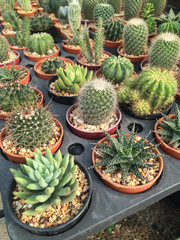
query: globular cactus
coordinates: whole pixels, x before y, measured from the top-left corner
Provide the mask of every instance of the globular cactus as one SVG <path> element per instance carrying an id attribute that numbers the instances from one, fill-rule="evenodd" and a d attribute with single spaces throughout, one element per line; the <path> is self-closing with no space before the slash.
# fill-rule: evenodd
<path id="1" fill-rule="evenodd" d="M 37 148 L 34 154 L 34 159 L 26 157 L 27 164 L 20 164 L 21 170 L 10 169 L 18 186 L 23 190 L 21 191 L 14 191 L 13 194 L 17 197 L 25 200 L 26 204 L 33 206 L 23 212 L 23 215 L 32 216 L 36 215 L 41 212 L 43 212 L 50 208 L 53 205 L 57 205 L 64 202 L 69 202 L 73 200 L 76 196 L 76 189 L 79 185 L 79 183 L 76 179 L 76 175 L 77 165 L 74 164 L 74 156 L 70 157 L 68 153 L 63 157 L 62 156 L 60 150 L 59 150 L 54 157 L 48 147 L 46 150 L 46 156 L 43 156 Z"/>
<path id="2" fill-rule="evenodd" d="M 12 25 L 12 29 L 15 31 L 21 31 L 22 27 L 22 21 L 16 12 L 11 9 L 8 9 L 8 8 L 7 4 L 4 9 L 2 11 L 2 15 L 5 21 L 10 23 Z"/>
<path id="3" fill-rule="evenodd" d="M 11 113 L 11 117 L 8 121 L 7 130 L 7 134 L 10 138 L 13 144 L 18 147 L 19 146 L 28 149 L 35 150 L 35 148 L 38 148 L 43 146 L 43 144 L 47 144 L 49 140 L 51 140 L 53 133 L 53 121 L 50 113 L 47 109 L 40 107 L 42 108 L 37 108 L 37 106 L 33 105 L 28 105 L 28 106 L 17 109 Z"/>
<path id="4" fill-rule="evenodd" d="M 93 71 L 90 71 L 87 75 L 87 68 L 85 68 L 82 66 L 75 64 L 73 67 L 70 63 L 65 70 L 61 67 L 58 70 L 57 68 L 57 73 L 58 79 L 54 86 L 56 91 L 59 92 L 66 91 L 70 93 L 75 94 L 79 92 L 81 87 L 87 82 L 92 79 L 93 75 Z"/>
<path id="5" fill-rule="evenodd" d="M 3 87 L 0 88 L 0 109 L 7 112 L 11 110 L 20 106 L 25 106 L 28 104 L 35 104 L 37 99 L 37 95 L 36 94 L 35 89 L 34 89 L 27 85 L 24 85 L 16 83 L 14 85 L 10 85 Z"/>
<path id="6" fill-rule="evenodd" d="M 127 21 L 133 18 L 134 18 L 138 17 L 142 6 L 142 0 L 124 0 L 124 8 L 125 20 L 127 20 Z"/>
<path id="7" fill-rule="evenodd" d="M 37 14 L 39 15 L 34 15 L 36 16 L 32 17 L 31 22 L 31 30 L 35 32 L 47 30 L 51 28 L 52 26 L 53 28 L 53 23 L 50 17 L 46 14 Z"/>
<path id="8" fill-rule="evenodd" d="M 50 0 L 38 0 L 38 1 L 40 5 L 43 9 L 43 11 L 47 13 L 51 13 L 51 10 L 49 4 Z"/>
<path id="9" fill-rule="evenodd" d="M 110 18 L 113 17 L 114 13 L 114 8 L 109 4 L 103 3 L 101 3 L 97 5 L 94 10 L 94 19 L 97 25 L 98 21 L 98 19 L 101 18 L 103 19 L 103 23 L 104 22 Z"/>
<path id="10" fill-rule="evenodd" d="M 134 66 L 129 59 L 128 59 L 124 57 L 122 58 L 121 56 L 115 57 L 117 56 L 113 56 L 108 58 L 102 63 L 101 68 L 102 74 L 104 75 L 106 79 L 113 82 L 113 83 L 117 83 L 119 84 L 126 78 L 128 78 L 132 76 L 134 68 Z"/>
<path id="11" fill-rule="evenodd" d="M 151 113 L 151 107 L 149 101 L 148 101 L 144 99 L 139 99 L 141 100 L 136 100 L 132 102 L 132 109 L 133 113 L 137 116 L 143 116 Z"/>
<path id="12" fill-rule="evenodd" d="M 119 87 L 117 91 L 118 101 L 121 103 L 130 104 L 131 101 L 130 100 L 131 93 L 132 89 L 128 86 L 125 85 L 121 86 L 120 89 Z"/>
<path id="13" fill-rule="evenodd" d="M 47 33 L 36 33 L 32 35 L 31 35 L 28 42 L 28 50 L 31 52 L 35 52 L 40 55 L 48 55 L 48 54 L 50 50 L 52 51 L 54 47 L 54 41 L 51 35 Z"/>
<path id="14" fill-rule="evenodd" d="M 108 4 L 112 5 L 116 14 L 119 14 L 122 6 L 122 0 L 108 0 Z"/>
<path id="15" fill-rule="evenodd" d="M 79 0 L 71 0 L 73 1 L 69 3 L 68 12 L 68 18 L 71 29 L 74 30 L 74 29 L 76 30 L 80 28 L 81 24 L 81 7 L 78 1 Z"/>
<path id="16" fill-rule="evenodd" d="M 9 58 L 9 44 L 5 37 L 1 35 L 0 36 L 0 63 L 2 63 Z"/>
<path id="17" fill-rule="evenodd" d="M 124 27 L 124 23 L 123 21 L 119 19 L 115 20 L 116 19 L 110 19 L 112 20 L 108 20 L 104 25 L 104 31 L 105 39 L 111 41 L 120 41 L 122 38 L 123 31 Z"/>
<path id="18" fill-rule="evenodd" d="M 155 8 L 154 13 L 156 17 L 160 16 L 163 12 L 166 6 L 167 0 L 150 0 L 148 1 L 154 5 L 154 10 Z"/>
<path id="19" fill-rule="evenodd" d="M 129 21 L 128 22 L 124 29 L 123 40 L 124 38 L 124 52 L 128 55 L 132 55 L 136 56 L 143 55 L 147 50 L 148 29 L 146 22 L 142 19 L 138 18 L 134 18 Z"/>
<path id="20" fill-rule="evenodd" d="M 78 113 L 79 111 L 81 117 L 84 121 L 86 123 L 92 125 L 97 125 L 106 122 L 109 118 L 115 111 L 117 106 L 117 97 L 116 92 L 113 86 L 102 78 L 98 78 L 97 80 L 96 78 L 91 81 L 85 84 L 82 89 L 78 97 L 77 103 L 78 107 Z"/>
<path id="21" fill-rule="evenodd" d="M 64 69 L 66 65 L 64 61 L 62 59 L 56 58 L 49 58 L 51 59 L 47 59 L 44 61 L 43 62 L 41 66 L 42 72 L 46 73 L 47 74 L 55 74 L 57 69 L 60 67 L 62 67 Z"/>
<path id="22" fill-rule="evenodd" d="M 99 3 L 99 0 L 83 0 L 82 5 L 82 9 L 84 17 L 84 19 L 93 20 L 94 16 L 93 13 L 94 15 L 94 10 L 95 6 Z"/>
<path id="23" fill-rule="evenodd" d="M 149 51 L 149 58 L 150 64 L 152 67 L 156 67 L 169 70 L 173 68 L 173 67 L 177 62 L 180 56 L 180 41 L 179 37 L 175 34 L 171 33 L 162 33 L 157 37 L 155 38 Z"/>
<path id="24" fill-rule="evenodd" d="M 18 3 L 22 9 L 23 10 L 26 12 L 31 11 L 32 10 L 31 1 L 29 0 L 17 0 Z"/>

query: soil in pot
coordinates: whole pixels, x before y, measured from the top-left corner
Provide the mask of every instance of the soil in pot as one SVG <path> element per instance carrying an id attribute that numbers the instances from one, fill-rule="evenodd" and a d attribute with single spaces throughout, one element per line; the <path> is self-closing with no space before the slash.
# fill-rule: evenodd
<path id="1" fill-rule="evenodd" d="M 14 31 L 13 30 L 11 26 L 10 26 L 6 28 L 4 28 L 2 32 L 6 39 L 12 38 L 16 38 L 15 37 L 16 32 Z"/>
<path id="2" fill-rule="evenodd" d="M 31 19 L 37 11 L 37 8 L 33 8 L 32 10 L 27 12 L 23 10 L 21 8 L 17 10 L 17 12 L 20 17 L 20 18 L 24 19 L 23 18 L 27 17 Z"/>
<path id="3" fill-rule="evenodd" d="M 3 67 L 5 63 L 5 65 L 12 65 L 13 65 L 13 64 L 15 60 L 15 65 L 18 65 L 20 62 L 20 54 L 16 51 L 9 51 L 9 58 L 6 60 L 0 63 L 0 67 Z"/>

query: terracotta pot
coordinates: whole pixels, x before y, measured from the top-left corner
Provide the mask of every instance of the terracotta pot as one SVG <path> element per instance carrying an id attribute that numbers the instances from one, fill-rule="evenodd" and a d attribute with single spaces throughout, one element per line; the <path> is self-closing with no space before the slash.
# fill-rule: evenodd
<path id="1" fill-rule="evenodd" d="M 175 158 L 180 160 L 180 150 L 175 149 L 170 146 L 161 139 L 160 135 L 155 132 L 158 130 L 159 125 L 158 120 L 155 125 L 154 130 L 155 139 L 156 143 L 160 143 L 159 147 L 166 153 L 171 156 Z M 174 119 L 175 118 L 175 114 L 170 114 L 172 115 L 168 115 L 168 116 L 170 119 Z M 159 118 L 159 122 L 163 122 L 164 121 L 164 117 L 163 116 L 160 120 Z"/>
<path id="2" fill-rule="evenodd" d="M 30 19 L 34 16 L 37 11 L 36 7 L 35 9 L 34 7 L 31 11 L 25 12 L 24 10 L 20 9 L 17 10 L 17 12 L 19 16 L 19 17 L 23 19 L 23 18 L 28 17 Z"/>
<path id="3" fill-rule="evenodd" d="M 112 41 L 104 40 L 104 46 L 112 48 L 119 48 L 117 47 L 122 46 L 123 42 L 121 41 L 123 40 L 114 42 Z"/>
<path id="4" fill-rule="evenodd" d="M 101 69 L 100 69 L 96 71 L 94 77 L 99 78 L 101 78 L 103 75 Z M 135 76 L 136 78 L 137 74 L 134 70 L 133 72 L 133 76 Z"/>
<path id="5" fill-rule="evenodd" d="M 120 51 L 123 49 L 123 45 L 119 47 L 118 47 L 117 51 L 120 56 L 125 57 L 129 59 L 131 59 L 129 60 L 133 63 L 137 62 L 141 62 L 149 57 L 148 56 L 146 53 L 146 55 L 138 56 L 133 56 L 125 55 Z"/>
<path id="6" fill-rule="evenodd" d="M 41 91 L 35 88 L 34 88 L 36 91 L 36 95 L 39 95 L 40 96 L 40 100 L 38 104 L 37 103 L 37 107 L 41 107 L 43 103 L 43 95 Z M 10 114 L 5 112 L 3 113 L 0 112 L 0 119 L 5 120 L 7 120 Z"/>
<path id="7" fill-rule="evenodd" d="M 42 63 L 46 60 L 44 59 L 40 61 L 39 61 L 34 65 L 34 69 L 38 77 L 46 80 L 50 79 L 52 77 L 57 75 L 56 73 L 54 74 L 46 74 L 38 70 L 39 66 L 43 64 Z M 74 66 L 74 62 L 71 60 L 67 58 L 59 57 L 58 57 L 59 59 L 64 60 L 65 63 L 68 63 L 72 65 L 73 66 Z"/>
<path id="8" fill-rule="evenodd" d="M 8 62 L 4 63 L 0 63 L 0 67 L 3 67 L 5 63 L 6 66 L 10 65 L 14 65 L 13 64 L 15 60 L 15 65 L 18 65 L 20 62 L 20 56 L 19 52 L 15 51 L 13 51 L 16 55 L 17 57 L 15 59 L 11 60 Z"/>
<path id="9" fill-rule="evenodd" d="M 26 163 L 26 161 L 25 157 L 33 158 L 34 154 L 29 155 L 25 156 L 17 155 L 10 153 L 3 147 L 3 143 L 2 142 L 5 136 L 5 132 L 6 128 L 7 127 L 3 128 L 0 134 L 0 146 L 3 152 L 4 152 L 8 159 L 12 161 L 12 162 L 19 163 Z M 56 121 L 56 123 L 60 128 L 61 134 L 60 138 L 56 144 L 51 148 L 50 149 L 52 153 L 55 153 L 60 146 L 62 141 L 63 135 L 63 128 L 61 124 L 57 119 L 53 118 L 52 118 L 55 123 Z M 47 153 L 45 151 L 41 153 L 44 155 Z"/>
<path id="10" fill-rule="evenodd" d="M 95 70 L 95 71 L 99 69 L 100 69 L 101 65 L 96 65 L 86 64 L 81 62 L 82 54 L 81 52 L 77 57 L 76 59 L 79 65 L 81 65 L 85 67 L 87 67 L 88 70 Z M 112 56 L 112 54 L 108 52 L 104 51 L 103 53 L 107 54 L 108 56 Z"/>
<path id="11" fill-rule="evenodd" d="M 21 48 L 21 47 L 10 45 L 10 48 L 13 50 L 17 50 L 15 51 L 22 50 L 26 49 L 26 47 Z"/>
<path id="12" fill-rule="evenodd" d="M 80 54 L 81 53 L 81 49 L 80 48 L 76 49 L 74 49 L 70 47 L 68 47 L 66 43 L 63 41 L 62 44 L 64 51 L 65 51 L 72 54 Z"/>
<path id="13" fill-rule="evenodd" d="M 75 127 L 70 123 L 69 118 L 69 117 L 72 112 L 77 106 L 78 105 L 74 104 L 68 110 L 66 114 L 66 119 L 68 126 L 73 133 L 78 136 L 82 138 L 89 139 L 99 139 L 105 136 L 106 136 L 104 130 L 100 131 L 89 131 L 81 130 Z M 112 134 L 116 131 L 116 129 L 119 125 L 122 117 L 121 113 L 119 109 L 117 109 L 118 119 L 114 126 L 110 127 L 110 128 L 105 130 L 107 133 Z"/>
<path id="14" fill-rule="evenodd" d="M 56 21 L 54 24 L 55 29 L 58 36 L 59 37 L 65 39 L 67 39 L 65 35 L 64 34 L 61 29 L 61 25 L 58 24 L 60 23 Z"/>
<path id="15" fill-rule="evenodd" d="M 121 184 L 115 183 L 111 180 L 104 176 L 98 168 L 97 166 L 95 169 L 99 177 L 103 182 L 104 184 L 113 189 L 116 191 L 125 193 L 129 193 L 133 194 L 143 192 L 145 191 L 154 185 L 161 174 L 163 169 L 163 161 L 162 157 L 158 157 L 159 165 L 159 172 L 157 176 L 151 181 L 143 185 L 137 186 L 125 186 Z M 92 159 L 93 165 L 96 163 L 95 158 L 95 151 L 97 147 L 97 144 L 93 150 L 92 155 Z M 103 143 L 109 139 L 106 137 L 102 139 L 97 143 Z M 160 153 L 157 148 L 152 151 L 157 154 L 161 154 Z M 115 139 L 117 135 L 115 134 L 113 136 Z M 126 134 L 126 137 L 129 137 L 129 134 Z M 151 146 L 154 146 L 152 145 L 154 144 L 150 143 Z"/>
<path id="16" fill-rule="evenodd" d="M 16 32 L 14 31 L 13 30 L 11 26 L 4 28 L 2 32 L 5 38 L 8 39 L 12 37 L 12 38 L 16 38 L 15 37 Z M 12 32 L 11 33 L 7 32 L 7 30 L 11 30 Z"/>
<path id="17" fill-rule="evenodd" d="M 32 61 L 37 62 L 43 59 L 51 57 L 55 57 L 59 56 L 60 50 L 59 46 L 55 44 L 55 46 L 57 49 L 58 50 L 54 53 L 50 55 L 41 56 L 35 57 L 29 54 L 25 48 L 24 53 L 24 54 L 26 57 L 28 59 Z"/>

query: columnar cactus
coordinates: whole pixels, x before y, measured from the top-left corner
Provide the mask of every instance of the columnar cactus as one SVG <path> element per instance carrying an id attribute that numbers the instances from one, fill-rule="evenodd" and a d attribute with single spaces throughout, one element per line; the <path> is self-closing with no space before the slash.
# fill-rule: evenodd
<path id="1" fill-rule="evenodd" d="M 13 191 L 14 195 L 19 198 L 25 200 L 26 204 L 32 205 L 29 209 L 23 212 L 23 215 L 32 216 L 36 215 L 41 212 L 45 211 L 51 207 L 51 205 L 57 205 L 64 202 L 69 202 L 73 200 L 76 196 L 76 189 L 80 183 L 76 179 L 76 175 L 77 165 L 74 165 L 74 159 L 73 155 L 70 159 L 68 152 L 62 159 L 61 151 L 59 150 L 54 157 L 48 147 L 46 150 L 46 154 L 45 158 L 37 148 L 34 154 L 34 159 L 28 158 L 26 157 L 27 164 L 21 164 L 21 170 L 10 169 L 14 177 L 17 184 L 23 191 Z"/>
<path id="2" fill-rule="evenodd" d="M 129 21 L 128 22 L 124 29 L 123 40 L 124 38 L 124 52 L 128 55 L 132 55 L 136 56 L 143 55 L 147 50 L 148 29 L 146 22 L 142 19 L 138 18 L 134 18 Z"/>
<path id="3" fill-rule="evenodd" d="M 154 10 L 155 8 L 154 13 L 156 17 L 160 16 L 163 12 L 166 6 L 167 0 L 150 0 L 148 1 L 154 5 Z"/>
<path id="4" fill-rule="evenodd" d="M 31 11 L 32 10 L 31 1 L 32 0 L 17 0 L 18 3 L 25 12 Z"/>
<path id="5" fill-rule="evenodd" d="M 112 5 L 114 9 L 115 13 L 119 14 L 122 6 L 122 0 L 108 0 L 108 4 Z"/>
<path id="6" fill-rule="evenodd" d="M 130 19 L 138 17 L 142 6 L 142 0 L 124 0 L 124 6 L 125 20 L 130 20 Z"/>
<path id="7" fill-rule="evenodd" d="M 69 23 L 71 27 L 71 28 L 76 29 L 76 30 L 80 28 L 81 22 L 81 7 L 78 1 L 79 0 L 73 0 L 73 1 L 69 3 L 68 14 Z"/>
<path id="8" fill-rule="evenodd" d="M 66 65 L 64 61 L 62 59 L 56 58 L 49 58 L 51 59 L 47 59 L 42 63 L 41 67 L 42 71 L 43 72 L 47 74 L 55 74 L 57 69 L 60 67 L 62 67 L 64 69 Z"/>
<path id="9" fill-rule="evenodd" d="M 121 38 L 122 40 L 122 36 L 124 27 L 124 23 L 123 21 L 119 19 L 115 20 L 112 19 L 108 21 L 104 24 L 104 31 L 105 39 L 111 41 L 120 41 Z"/>
<path id="10" fill-rule="evenodd" d="M 114 8 L 109 4 L 103 3 L 101 3 L 97 5 L 94 10 L 94 17 L 96 24 L 98 23 L 98 19 L 101 18 L 103 19 L 103 23 L 104 22 L 108 19 L 112 17 L 113 17 L 114 13 Z"/>
<path id="11" fill-rule="evenodd" d="M 8 59 L 9 55 L 9 44 L 5 37 L 1 35 L 0 36 L 0 61 L 1 63 Z"/>
<path id="12" fill-rule="evenodd" d="M 36 32 L 45 30 L 50 29 L 53 25 L 53 23 L 51 19 L 48 15 L 44 14 L 37 14 L 39 15 L 34 15 L 36 16 L 32 17 L 31 22 L 31 27 L 32 31 L 35 31 Z"/>
<path id="13" fill-rule="evenodd" d="M 97 4 L 98 4 L 99 0 L 83 0 L 82 4 L 82 8 L 83 14 L 85 19 L 92 20 L 93 20 L 94 14 L 93 16 L 94 12 L 94 9 Z"/>
<path id="14" fill-rule="evenodd" d="M 53 50 L 54 46 L 54 41 L 51 35 L 47 33 L 38 33 L 31 35 L 29 40 L 28 43 L 28 50 L 31 52 L 35 52 L 40 55 L 48 55 L 48 51 L 51 50 Z"/>
<path id="15" fill-rule="evenodd" d="M 117 99 L 116 92 L 114 88 L 111 84 L 111 83 L 107 82 L 102 78 L 96 79 L 96 78 L 91 81 L 85 84 L 82 89 L 78 97 L 77 106 L 78 104 L 78 110 L 82 118 L 87 124 L 96 125 L 106 122 L 108 118 L 109 119 L 110 115 L 114 113 L 116 109 L 117 105 Z"/>
<path id="16" fill-rule="evenodd" d="M 155 38 L 149 51 L 149 58 L 150 64 L 152 67 L 156 67 L 171 70 L 177 62 L 180 56 L 180 40 L 178 36 L 172 33 L 162 33 L 157 37 Z"/>
<path id="17" fill-rule="evenodd" d="M 2 15 L 5 21 L 10 23 L 11 24 L 14 31 L 20 31 L 22 28 L 22 21 L 16 12 L 11 9 L 8 9 L 7 6 L 7 4 L 4 9 L 2 11 Z"/>

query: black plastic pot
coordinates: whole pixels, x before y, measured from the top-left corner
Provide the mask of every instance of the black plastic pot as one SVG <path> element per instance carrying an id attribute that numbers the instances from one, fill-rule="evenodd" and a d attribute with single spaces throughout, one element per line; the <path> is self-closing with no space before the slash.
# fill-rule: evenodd
<path id="1" fill-rule="evenodd" d="M 76 96 L 63 96 L 53 93 L 49 88 L 49 87 L 52 81 L 53 83 L 57 78 L 57 76 L 53 76 L 55 77 L 50 78 L 47 83 L 47 87 L 49 96 L 55 101 L 62 104 L 70 105 L 74 104 L 76 100 Z"/>
<path id="2" fill-rule="evenodd" d="M 86 200 L 83 207 L 78 214 L 73 217 L 75 218 L 73 218 L 67 222 L 50 228 L 38 228 L 32 227 L 28 225 L 21 222 L 17 217 L 12 206 L 12 200 L 13 192 L 15 188 L 16 184 L 15 180 L 14 180 L 9 184 L 8 189 L 8 195 L 7 203 L 8 201 L 7 208 L 9 213 L 14 222 L 26 230 L 38 235 L 45 235 L 49 236 L 64 232 L 69 229 L 71 228 L 79 222 L 88 210 L 92 194 L 92 181 L 91 177 L 89 173 L 85 167 L 82 163 L 75 160 L 75 165 L 76 163 L 85 174 L 88 181 L 89 190 L 87 199 Z"/>

